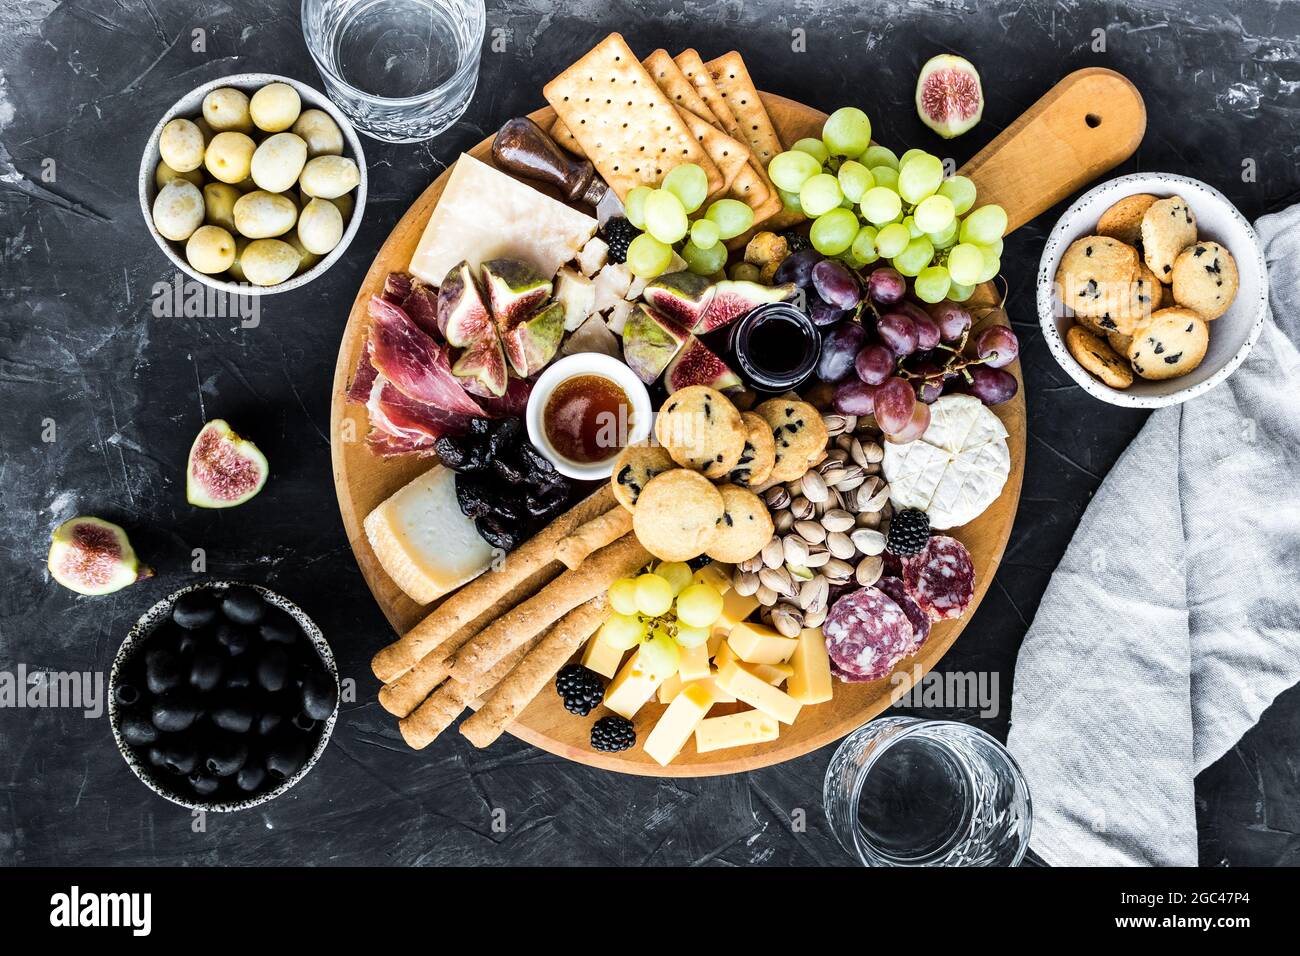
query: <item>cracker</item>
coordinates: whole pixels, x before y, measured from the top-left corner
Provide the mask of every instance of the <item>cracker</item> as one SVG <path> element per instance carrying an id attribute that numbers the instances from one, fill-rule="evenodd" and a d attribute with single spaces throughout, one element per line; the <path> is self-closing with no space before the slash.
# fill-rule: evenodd
<path id="1" fill-rule="evenodd" d="M 577 139 L 604 179 L 620 198 L 639 185 L 657 186 L 672 167 L 686 162 L 698 164 L 706 173 L 710 194 L 722 187 L 723 176 L 669 99 L 635 57 L 620 34 L 614 32 L 564 72 L 544 86 L 544 96 Z"/>
<path id="2" fill-rule="evenodd" d="M 714 83 L 711 73 L 697 51 L 693 49 L 688 49 L 674 57 L 674 61 L 682 72 L 696 89 L 700 97 L 712 112 L 720 127 L 734 138 L 746 141 L 738 121 L 721 92 Z"/>
<path id="3" fill-rule="evenodd" d="M 674 103 L 678 107 L 689 111 L 717 128 L 722 129 L 717 117 L 700 95 L 697 89 L 666 50 L 661 48 L 652 52 L 642 63 L 657 84 Z"/>
<path id="4" fill-rule="evenodd" d="M 766 169 L 771 160 L 784 149 L 740 54 L 732 51 L 705 64 L 714 83 L 734 115 L 742 134 L 739 138 L 749 143 L 759 163 Z"/>

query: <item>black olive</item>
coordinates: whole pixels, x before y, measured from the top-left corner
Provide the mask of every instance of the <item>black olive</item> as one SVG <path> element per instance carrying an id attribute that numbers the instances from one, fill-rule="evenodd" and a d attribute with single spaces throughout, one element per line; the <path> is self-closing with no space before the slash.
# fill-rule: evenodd
<path id="1" fill-rule="evenodd" d="M 283 718 L 279 712 L 269 711 L 264 713 L 258 718 L 257 727 L 257 733 L 262 736 L 268 736 L 275 732 L 281 725 Z"/>
<path id="2" fill-rule="evenodd" d="M 217 642 L 225 648 L 230 657 L 237 657 L 245 653 L 252 644 L 251 632 L 244 627 L 229 623 L 224 623 L 217 628 L 216 636 Z"/>
<path id="3" fill-rule="evenodd" d="M 217 602 L 213 593 L 205 588 L 188 592 L 177 599 L 172 610 L 172 619 L 177 625 L 188 630 L 198 629 L 211 623 L 215 618 L 217 611 Z"/>
<path id="4" fill-rule="evenodd" d="M 116 686 L 114 690 L 114 697 L 118 704 L 127 707 L 132 706 L 140 702 L 141 697 L 141 691 L 135 684 L 127 681 L 120 681 Z"/>
<path id="5" fill-rule="evenodd" d="M 326 720 L 334 711 L 337 700 L 337 686 L 334 680 L 329 674 L 318 671 L 307 675 L 301 688 L 303 711 L 316 721 Z"/>
<path id="6" fill-rule="evenodd" d="M 159 733 L 152 723 L 142 716 L 132 715 L 122 719 L 120 726 L 120 732 L 128 744 L 137 747 L 143 747 L 155 743 L 159 738 Z"/>
<path id="7" fill-rule="evenodd" d="M 260 633 L 263 640 L 269 643 L 286 644 L 291 644 L 297 641 L 301 636 L 301 630 L 295 621 L 282 611 L 276 610 L 269 615 L 262 623 L 260 627 Z"/>
<path id="8" fill-rule="evenodd" d="M 151 716 L 154 726 L 161 731 L 171 733 L 186 730 L 193 724 L 200 714 L 200 710 L 194 698 L 188 692 L 172 692 L 161 697 L 154 704 L 151 710 Z"/>
<path id="9" fill-rule="evenodd" d="M 260 789 L 266 780 L 267 776 L 265 768 L 259 764 L 249 763 L 240 769 L 236 777 L 236 784 L 239 789 L 247 793 L 252 793 Z"/>
<path id="10" fill-rule="evenodd" d="M 154 694 L 162 694 L 178 686 L 184 678 L 179 657 L 166 649 L 154 648 L 147 652 L 145 656 L 147 686 Z"/>
<path id="11" fill-rule="evenodd" d="M 277 744 L 268 755 L 266 761 L 266 769 L 274 779 L 286 779 L 290 777 L 300 769 L 306 758 L 306 744 L 300 739 L 286 738 Z"/>
<path id="12" fill-rule="evenodd" d="M 184 775 L 191 773 L 198 766 L 198 754 L 192 743 L 186 740 L 172 739 L 161 746 L 163 768 L 173 773 Z"/>
<path id="13" fill-rule="evenodd" d="M 205 652 L 196 654 L 190 668 L 189 679 L 191 686 L 202 692 L 210 691 L 217 687 L 221 680 L 223 668 L 223 659 L 213 654 Z"/>
<path id="14" fill-rule="evenodd" d="M 190 631 L 185 631 L 178 638 L 176 644 L 177 653 L 183 657 L 188 657 L 194 654 L 201 644 L 200 636 L 194 632 Z"/>
<path id="15" fill-rule="evenodd" d="M 221 609 L 227 619 L 241 625 L 255 625 L 261 621 L 266 611 L 266 606 L 259 592 L 247 586 L 232 586 L 227 591 L 221 602 Z"/>
<path id="16" fill-rule="evenodd" d="M 201 796 L 211 796 L 220 786 L 220 781 L 215 777 L 200 771 L 195 771 L 189 775 L 188 780 L 195 793 Z"/>
<path id="17" fill-rule="evenodd" d="M 270 692 L 278 692 L 284 687 L 289 675 L 289 660 L 283 649 L 277 646 L 271 646 L 266 649 L 257 665 L 256 671 L 257 681 L 262 688 Z"/>
<path id="18" fill-rule="evenodd" d="M 232 733 L 243 734 L 249 731 L 253 723 L 255 712 L 251 702 L 245 695 L 239 695 L 228 698 L 210 710 L 210 715 L 214 724 L 221 729 Z"/>
<path id="19" fill-rule="evenodd" d="M 207 771 L 219 777 L 226 777 L 234 775 L 242 768 L 248 757 L 248 746 L 237 738 L 229 737 L 219 737 L 210 744 L 204 764 Z"/>
<path id="20" fill-rule="evenodd" d="M 161 746 L 154 746 L 149 748 L 147 754 L 147 758 L 150 764 L 156 767 L 162 767 L 164 764 L 165 756 Z"/>

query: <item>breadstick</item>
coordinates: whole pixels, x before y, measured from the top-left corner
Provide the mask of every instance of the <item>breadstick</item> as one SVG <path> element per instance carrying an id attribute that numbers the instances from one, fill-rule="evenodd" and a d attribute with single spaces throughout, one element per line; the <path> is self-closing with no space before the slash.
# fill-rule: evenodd
<path id="1" fill-rule="evenodd" d="M 566 571 L 531 598 L 512 609 L 457 651 L 452 660 L 450 674 L 452 678 L 467 683 L 493 666 L 514 649 L 549 627 L 570 611 L 605 591 L 613 581 L 635 572 L 650 560 L 650 555 L 632 532 L 591 556 L 575 570 Z"/>
<path id="2" fill-rule="evenodd" d="M 600 489 L 554 520 L 544 529 L 509 554 L 498 569 L 489 570 L 451 595 L 402 638 L 379 651 L 372 660 L 372 669 L 376 677 L 386 684 L 394 681 L 417 664 L 429 652 L 491 606 L 515 586 L 553 561 L 555 545 L 576 527 L 615 506 L 608 482 Z"/>
<path id="3" fill-rule="evenodd" d="M 397 723 L 404 740 L 412 748 L 420 751 L 445 731 L 472 701 L 506 677 L 509 673 L 539 641 L 540 636 L 510 653 L 485 674 L 469 683 L 447 680 L 412 713 Z"/>
<path id="4" fill-rule="evenodd" d="M 491 690 L 482 707 L 462 723 L 459 730 L 475 747 L 483 748 L 493 743 L 543 689 L 581 644 L 590 637 L 607 616 L 608 602 L 602 593 L 570 612 L 558 622 L 516 666 Z"/>
<path id="5" fill-rule="evenodd" d="M 632 513 L 619 506 L 576 528 L 560 541 L 555 552 L 557 558 L 569 569 L 576 569 L 590 554 L 612 543 L 632 530 Z"/>

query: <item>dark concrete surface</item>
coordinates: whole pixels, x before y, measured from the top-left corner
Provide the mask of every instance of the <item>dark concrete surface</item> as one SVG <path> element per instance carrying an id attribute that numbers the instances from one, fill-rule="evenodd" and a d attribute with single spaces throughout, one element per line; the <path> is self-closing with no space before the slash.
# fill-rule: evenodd
<path id="1" fill-rule="evenodd" d="M 485 48 L 479 92 L 463 120 L 435 142 L 392 147 L 366 140 L 372 189 L 363 227 L 345 258 L 321 281 L 263 302 L 260 327 L 242 330 L 231 320 L 153 318 L 150 288 L 174 275 L 142 224 L 135 191 L 141 149 L 158 116 L 188 89 L 223 74 L 266 69 L 320 85 L 301 38 L 294 0 L 167 2 L 160 0 L 11 0 L 0 9 L 0 487 L 0 669 L 105 670 L 126 630 L 145 608 L 189 578 L 192 548 L 205 548 L 209 573 L 261 581 L 298 601 L 321 625 L 357 689 L 318 768 L 287 797 L 250 813 L 209 817 L 198 834 L 188 813 L 148 793 L 115 752 L 106 722 L 66 710 L 0 710 L 0 864 L 573 864 L 840 865 L 849 862 L 821 819 L 820 786 L 830 749 L 774 768 L 725 779 L 660 781 L 597 773 L 506 738 L 482 753 L 451 732 L 422 754 L 411 754 L 378 704 L 367 661 L 391 636 L 357 571 L 337 514 L 326 435 L 336 346 L 356 288 L 378 246 L 411 201 L 458 154 L 510 117 L 541 105 L 540 85 L 610 30 L 622 30 L 637 51 L 695 45 L 707 56 L 739 48 L 760 86 L 828 110 L 850 102 L 870 112 L 878 140 L 900 148 L 916 144 L 964 162 L 1070 69 L 1097 64 L 1125 72 L 1145 95 L 1151 123 L 1139 153 L 1116 172 L 1157 169 L 1193 175 L 1220 187 L 1252 219 L 1282 203 L 1300 187 L 1300 6 L 1271 2 L 1049 3 L 969 0 L 749 2 L 488 0 L 488 39 L 503 38 L 503 53 Z M 1000 715 L 984 721 L 967 711 L 936 711 L 1006 734 L 1014 654 L 1087 500 L 1145 417 L 1091 400 L 1054 364 L 1038 333 L 1031 289 L 1041 243 L 1056 217 L 1050 212 L 1010 237 L 1003 263 L 1011 286 L 1010 311 L 1023 342 L 1030 434 L 1022 505 L 1005 561 L 983 605 L 941 667 L 1000 674 Z M 1292 754 L 1300 723 L 1300 690 L 1291 689 L 1233 751 L 1198 779 L 1201 859 L 1205 865 L 1300 863 L 1300 772 Z M 81 598 L 53 584 L 43 566 L 51 528 L 77 512 L 119 520 L 159 576 L 108 598 Z M 188 447 L 203 420 L 225 416 L 258 442 L 273 464 L 271 483 L 254 502 L 226 513 L 195 510 L 184 503 L 183 467 Z M 982 69 L 988 103 L 982 124 L 948 145 L 922 127 L 910 103 L 919 64 L 944 49 L 964 53 Z M 806 810 L 807 833 L 790 832 L 794 810 Z M 807 52 L 792 51 L 793 30 L 804 30 Z M 192 50 L 193 30 L 204 30 L 206 52 Z M 1254 161 L 1255 181 L 1243 182 L 1244 161 Z"/>

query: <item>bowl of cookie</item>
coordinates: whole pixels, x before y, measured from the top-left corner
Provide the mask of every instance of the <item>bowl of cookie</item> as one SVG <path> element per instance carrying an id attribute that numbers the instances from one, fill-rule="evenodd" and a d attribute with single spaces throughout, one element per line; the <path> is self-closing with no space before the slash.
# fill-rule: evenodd
<path id="1" fill-rule="evenodd" d="M 1097 186 L 1075 202 L 1051 231 L 1041 258 L 1037 286 L 1037 304 L 1042 332 L 1056 360 L 1083 389 L 1105 402 L 1126 407 L 1151 408 L 1180 403 L 1205 392 L 1222 382 L 1241 364 L 1259 336 L 1267 312 L 1268 280 L 1262 249 L 1250 224 L 1223 194 L 1203 182 L 1173 174 L 1150 172 L 1123 176 Z"/>

